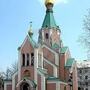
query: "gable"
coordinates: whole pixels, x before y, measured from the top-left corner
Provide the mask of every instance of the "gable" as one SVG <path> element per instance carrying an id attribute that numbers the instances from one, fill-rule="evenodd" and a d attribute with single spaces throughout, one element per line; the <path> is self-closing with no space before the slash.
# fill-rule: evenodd
<path id="1" fill-rule="evenodd" d="M 32 38 L 33 37 L 31 37 L 28 35 L 27 35 L 24 41 L 19 49 L 20 50 L 22 51 L 20 52 L 24 52 L 33 51 L 33 50 L 36 45 L 36 44 Z"/>
<path id="2" fill-rule="evenodd" d="M 75 59 L 73 58 L 68 58 L 66 63 L 65 67 L 68 68 L 72 67 L 73 63 L 74 65 Z"/>

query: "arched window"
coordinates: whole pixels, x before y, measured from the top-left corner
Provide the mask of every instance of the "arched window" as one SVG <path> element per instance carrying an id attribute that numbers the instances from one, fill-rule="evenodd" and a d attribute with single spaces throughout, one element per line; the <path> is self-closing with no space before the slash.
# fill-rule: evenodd
<path id="1" fill-rule="evenodd" d="M 23 52 L 22 57 L 22 66 L 25 66 L 25 54 Z"/>
<path id="2" fill-rule="evenodd" d="M 47 40 L 49 37 L 48 33 L 47 32 L 45 36 Z"/>
<path id="3" fill-rule="evenodd" d="M 26 83 L 24 83 L 20 86 L 20 90 L 30 90 L 30 88 L 29 84 L 25 82 Z"/>
<path id="4" fill-rule="evenodd" d="M 29 66 L 29 62 L 30 58 L 29 57 L 29 53 L 27 53 L 27 66 Z"/>

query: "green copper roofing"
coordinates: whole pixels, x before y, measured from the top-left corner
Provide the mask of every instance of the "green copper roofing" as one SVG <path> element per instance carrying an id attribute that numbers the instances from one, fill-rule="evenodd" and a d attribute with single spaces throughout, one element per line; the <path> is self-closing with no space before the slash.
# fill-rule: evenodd
<path id="1" fill-rule="evenodd" d="M 63 47 L 60 49 L 60 53 L 62 53 L 62 54 L 66 52 L 68 48 L 69 47 Z"/>
<path id="2" fill-rule="evenodd" d="M 52 82 L 52 81 L 59 82 L 63 84 L 67 85 L 67 82 L 65 81 L 59 80 L 61 79 L 53 76 L 48 76 L 47 79 L 48 80 Z"/>
<path id="3" fill-rule="evenodd" d="M 42 28 L 48 28 L 46 27 L 50 28 L 54 28 L 52 27 L 57 28 L 57 26 L 53 15 L 53 11 L 47 11 L 42 25 Z"/>
<path id="4" fill-rule="evenodd" d="M 39 68 L 36 69 L 42 73 L 42 74 L 47 75 L 47 71 L 46 70 L 39 67 Z"/>
<path id="5" fill-rule="evenodd" d="M 57 49 L 59 48 L 59 45 L 55 43 L 55 44 L 52 45 L 52 48 Z"/>
<path id="6" fill-rule="evenodd" d="M 38 47 L 34 40 L 33 40 L 32 36 L 28 34 L 27 37 L 28 35 L 28 39 L 33 47 L 33 48 Z M 18 50 L 22 49 L 21 48 L 21 47 L 22 46 L 18 47 Z"/>
<path id="7" fill-rule="evenodd" d="M 49 80 L 60 81 L 60 79 L 53 76 L 48 76 L 47 80 Z"/>
<path id="8" fill-rule="evenodd" d="M 35 42 L 32 37 L 28 35 L 29 40 L 33 47 L 37 47 Z"/>
<path id="9" fill-rule="evenodd" d="M 71 67 L 75 61 L 75 59 L 74 58 L 71 58 L 67 59 L 67 61 L 65 67 Z"/>

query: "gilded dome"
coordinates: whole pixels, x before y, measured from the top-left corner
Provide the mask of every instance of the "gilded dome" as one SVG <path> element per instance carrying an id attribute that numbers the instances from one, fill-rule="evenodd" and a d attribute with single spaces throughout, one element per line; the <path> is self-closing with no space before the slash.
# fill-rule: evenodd
<path id="1" fill-rule="evenodd" d="M 48 3 L 54 4 L 54 0 L 46 0 L 45 2 L 46 6 Z"/>

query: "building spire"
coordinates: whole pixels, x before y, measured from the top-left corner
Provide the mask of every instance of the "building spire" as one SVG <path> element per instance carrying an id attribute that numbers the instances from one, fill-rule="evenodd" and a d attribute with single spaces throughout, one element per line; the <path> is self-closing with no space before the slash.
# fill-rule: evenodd
<path id="1" fill-rule="evenodd" d="M 32 22 L 30 22 L 30 27 L 28 33 L 31 38 L 33 34 L 32 29 Z"/>
<path id="2" fill-rule="evenodd" d="M 46 0 L 45 3 L 46 9 L 46 13 L 42 26 L 42 28 L 48 28 L 46 27 L 51 28 L 57 28 L 57 27 L 53 14 L 53 10 L 54 0 Z"/>

